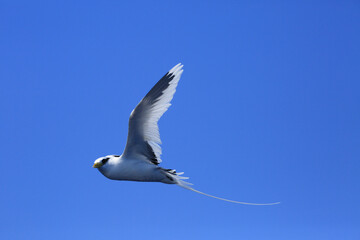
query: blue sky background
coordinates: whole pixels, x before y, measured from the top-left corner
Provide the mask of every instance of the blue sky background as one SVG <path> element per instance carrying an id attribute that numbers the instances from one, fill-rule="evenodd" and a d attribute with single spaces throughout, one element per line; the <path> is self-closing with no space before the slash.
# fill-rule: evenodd
<path id="1" fill-rule="evenodd" d="M 0 239 L 277 239 L 360 239 L 360 160 L 360 67 L 360 3 L 356 1 L 271 1 L 140 1 L 0 1 L 0 152 L 1 156 L 0 193 Z M 163 167 L 184 171 L 198 190 L 239 201 L 266 202 L 282 201 L 278 206 L 243 206 L 220 201 L 166 184 L 110 181 L 90 166 L 96 158 L 109 154 L 121 154 L 126 141 L 128 118 L 131 111 L 153 85 L 178 62 L 183 62 L 185 70 L 170 109 L 159 122 L 163 146 Z"/>

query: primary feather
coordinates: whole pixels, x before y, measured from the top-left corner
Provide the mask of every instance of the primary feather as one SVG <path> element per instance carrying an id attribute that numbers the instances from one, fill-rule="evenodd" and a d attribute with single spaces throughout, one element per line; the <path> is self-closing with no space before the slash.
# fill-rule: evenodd
<path id="1" fill-rule="evenodd" d="M 158 125 L 158 121 L 170 106 L 170 104 L 183 71 L 181 63 L 179 63 L 160 79 L 156 84 L 140 102 L 132 112 L 129 119 L 129 126 L 127 143 L 123 155 L 127 157 L 136 157 L 140 155 L 145 157 L 154 164 L 158 165 L 161 161 L 161 155 L 162 151 L 160 146 L 161 142 Z"/>

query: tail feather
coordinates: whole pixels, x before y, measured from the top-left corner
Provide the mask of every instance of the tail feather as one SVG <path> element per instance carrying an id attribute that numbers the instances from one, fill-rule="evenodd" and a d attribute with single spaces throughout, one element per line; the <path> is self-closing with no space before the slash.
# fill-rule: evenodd
<path id="1" fill-rule="evenodd" d="M 252 205 L 262 206 L 267 205 L 275 205 L 280 203 L 281 202 L 267 203 L 255 203 L 241 202 L 227 199 L 211 195 L 197 190 L 189 186 L 189 185 L 193 185 L 193 184 L 183 181 L 183 179 L 188 179 L 188 177 L 178 176 L 184 173 L 179 173 L 173 172 L 175 173 L 168 173 L 170 174 L 174 177 L 175 177 L 176 184 L 181 187 L 192 191 L 209 197 L 225 201 L 239 204 Z"/>
<path id="2" fill-rule="evenodd" d="M 281 202 L 267 203 L 255 203 L 241 202 L 227 199 L 211 195 L 197 190 L 189 186 L 189 185 L 193 185 L 193 184 L 183 181 L 184 179 L 188 179 L 188 177 L 179 176 L 183 174 L 183 172 L 177 173 L 176 170 L 172 169 L 162 169 L 170 178 L 173 182 L 179 186 L 197 193 L 213 198 L 225 201 L 239 204 L 252 205 L 262 206 L 267 205 L 275 205 L 280 203 Z"/>
<path id="3" fill-rule="evenodd" d="M 267 205 L 275 205 L 280 203 L 281 202 L 267 203 L 255 203 L 241 202 L 233 200 L 231 200 L 215 196 L 199 191 L 193 188 L 183 184 L 179 183 L 177 185 L 184 188 L 195 192 L 209 197 L 225 201 L 239 204 L 252 205 L 262 206 Z"/>

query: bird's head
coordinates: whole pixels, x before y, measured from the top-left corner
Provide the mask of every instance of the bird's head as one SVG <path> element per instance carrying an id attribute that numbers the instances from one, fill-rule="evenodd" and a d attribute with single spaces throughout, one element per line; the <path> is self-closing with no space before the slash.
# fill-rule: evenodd
<path id="1" fill-rule="evenodd" d="M 117 155 L 108 155 L 108 156 L 97 158 L 99 159 L 96 159 L 93 165 L 93 168 L 100 168 L 107 164 L 110 160 L 110 162 L 114 159 L 121 157 Z"/>

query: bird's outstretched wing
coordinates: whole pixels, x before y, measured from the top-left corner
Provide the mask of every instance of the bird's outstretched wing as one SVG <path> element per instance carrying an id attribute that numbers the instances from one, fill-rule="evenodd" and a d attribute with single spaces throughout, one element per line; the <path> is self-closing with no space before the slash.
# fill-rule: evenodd
<path id="1" fill-rule="evenodd" d="M 127 143 L 123 155 L 126 158 L 130 159 L 133 157 L 138 159 L 140 158 L 151 162 L 157 166 L 161 161 L 160 157 L 162 152 L 160 146 L 161 142 L 159 130 L 157 122 L 170 106 L 170 103 L 175 93 L 178 82 L 183 71 L 183 65 L 179 63 L 169 71 L 166 75 L 162 77 L 140 102 L 132 112 L 129 119 L 129 126 Z"/>

